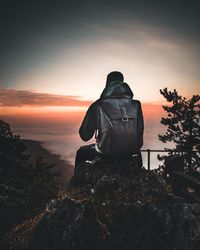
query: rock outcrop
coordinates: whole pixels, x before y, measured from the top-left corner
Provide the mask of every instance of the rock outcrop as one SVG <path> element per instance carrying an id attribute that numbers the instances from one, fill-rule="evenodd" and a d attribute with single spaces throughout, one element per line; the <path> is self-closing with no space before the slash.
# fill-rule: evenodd
<path id="1" fill-rule="evenodd" d="M 188 204 L 184 199 L 173 194 L 170 187 L 164 181 L 161 177 L 152 171 L 148 171 L 143 169 L 139 170 L 134 162 L 112 162 L 100 160 L 92 164 L 83 164 L 72 178 L 69 184 L 67 196 L 57 200 L 52 201 L 41 218 L 36 224 L 31 236 L 24 249 L 39 250 L 102 250 L 106 249 L 119 250 L 131 249 L 144 250 L 196 250 L 200 249 L 200 204 Z"/>

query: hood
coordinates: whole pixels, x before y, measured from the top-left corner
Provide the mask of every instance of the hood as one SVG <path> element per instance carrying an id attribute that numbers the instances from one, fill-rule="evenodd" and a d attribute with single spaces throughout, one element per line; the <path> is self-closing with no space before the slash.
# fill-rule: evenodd
<path id="1" fill-rule="evenodd" d="M 133 97 L 133 93 L 128 84 L 124 82 L 116 81 L 114 82 L 109 83 L 109 85 L 105 87 L 100 97 L 101 99 L 110 98 L 128 98 L 132 99 Z"/>

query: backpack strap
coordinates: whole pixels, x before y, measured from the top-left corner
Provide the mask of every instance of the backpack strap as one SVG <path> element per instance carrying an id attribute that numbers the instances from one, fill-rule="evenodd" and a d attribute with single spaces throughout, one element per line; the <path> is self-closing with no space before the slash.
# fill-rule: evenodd
<path id="1" fill-rule="evenodd" d="M 125 106 L 123 102 L 120 102 L 120 109 L 122 116 L 122 121 L 128 121 L 129 118 L 127 114 Z"/>

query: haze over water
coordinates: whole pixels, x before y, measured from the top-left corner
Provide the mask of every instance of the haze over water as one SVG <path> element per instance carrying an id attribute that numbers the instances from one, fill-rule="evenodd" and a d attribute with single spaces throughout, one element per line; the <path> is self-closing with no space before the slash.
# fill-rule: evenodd
<path id="1" fill-rule="evenodd" d="M 16 112 L 15 116 L 11 115 L 4 115 L 0 117 L 10 124 L 13 131 L 21 136 L 21 138 L 36 140 L 42 142 L 44 147 L 48 149 L 52 152 L 61 155 L 61 158 L 70 161 L 73 165 L 76 151 L 80 146 L 87 144 L 93 143 L 95 139 L 93 139 L 86 143 L 80 139 L 78 131 L 82 120 L 85 114 L 86 110 L 64 111 L 52 111 L 46 111 L 40 114 L 18 113 Z M 162 149 L 167 146 L 158 140 L 158 134 L 165 131 L 165 126 L 160 124 L 161 116 L 165 115 L 162 109 L 161 105 L 143 105 L 143 110 L 145 127 L 144 134 L 144 144 L 142 149 Z M 151 167 L 153 168 L 157 167 L 159 163 L 157 160 L 157 153 L 151 153 Z M 143 152 L 143 159 L 145 168 L 147 165 L 147 154 Z"/>

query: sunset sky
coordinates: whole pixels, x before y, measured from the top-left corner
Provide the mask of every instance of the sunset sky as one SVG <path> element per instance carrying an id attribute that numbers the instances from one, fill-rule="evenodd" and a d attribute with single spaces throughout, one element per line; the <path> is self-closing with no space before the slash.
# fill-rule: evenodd
<path id="1" fill-rule="evenodd" d="M 136 99 L 140 99 L 144 103 L 159 103 L 163 101 L 158 89 L 166 87 L 170 89 L 176 88 L 181 94 L 189 96 L 200 91 L 200 35 L 199 6 L 191 1 L 186 2 L 182 1 L 161 1 L 153 3 L 152 1 L 46 1 L 15 1 L 3 0 L 0 4 L 0 30 L 1 34 L 0 47 L 0 98 L 1 111 L 4 106 L 74 106 L 83 106 L 98 98 L 105 85 L 106 75 L 113 70 L 118 70 L 124 73 L 125 80 L 132 88 Z M 58 97 L 65 94 L 65 97 Z"/>
<path id="2" fill-rule="evenodd" d="M 114 70 L 121 71 L 124 75 L 125 80 L 133 90 L 135 99 L 139 99 L 142 103 L 145 123 L 144 142 L 143 148 L 163 148 L 164 146 L 158 139 L 158 133 L 164 132 L 164 126 L 160 124 L 161 117 L 165 115 L 161 105 L 164 101 L 158 90 L 167 86 L 170 90 L 177 89 L 180 94 L 187 97 L 200 93 L 200 10 L 198 1 L 159 1 L 93 0 L 89 1 L 71 0 L 56 1 L 48 0 L 33 1 L 25 0 L 0 0 L 0 118 L 11 124 L 12 130 L 25 138 L 42 141 L 47 148 L 61 155 L 63 159 L 73 162 L 76 150 L 83 144 L 77 133 L 82 119 L 88 106 L 99 97 L 105 85 L 106 77 L 108 73 Z M 159 166 L 154 154 L 154 167 Z"/>

